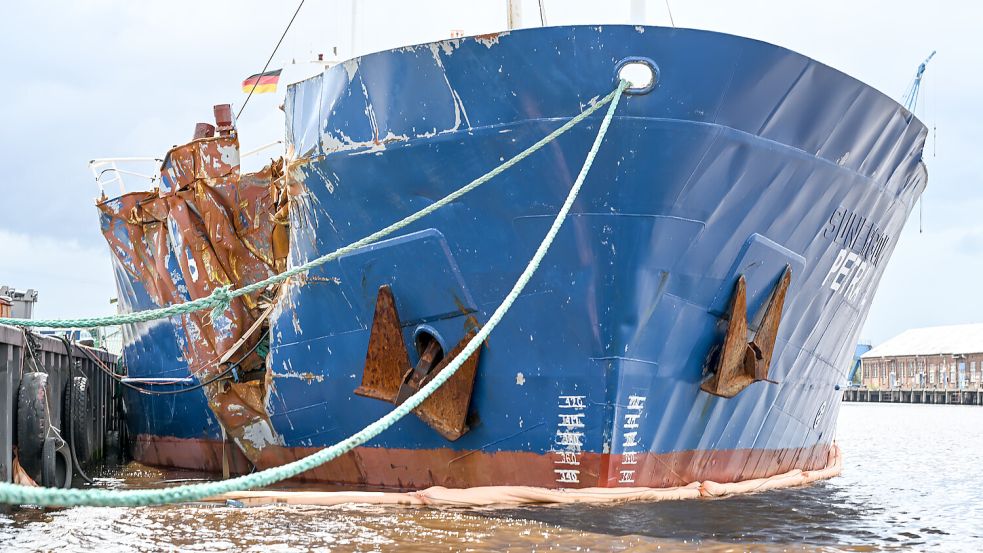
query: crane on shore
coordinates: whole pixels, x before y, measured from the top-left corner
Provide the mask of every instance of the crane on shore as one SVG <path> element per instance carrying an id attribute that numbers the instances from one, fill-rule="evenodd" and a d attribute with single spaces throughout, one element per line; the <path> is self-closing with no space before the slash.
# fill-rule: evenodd
<path id="1" fill-rule="evenodd" d="M 904 95 L 902 101 L 905 108 L 913 115 L 917 106 L 923 76 L 928 63 L 932 60 L 936 53 L 934 49 L 929 56 L 920 64 L 912 81 Z M 919 233 L 923 233 L 923 201 L 919 197 Z M 933 149 L 935 142 L 935 128 L 933 125 Z"/>
<path id="2" fill-rule="evenodd" d="M 928 64 L 937 53 L 934 49 L 929 56 L 919 65 L 913 80 L 903 97 L 903 104 L 908 111 L 914 113 L 917 104 L 922 78 Z"/>

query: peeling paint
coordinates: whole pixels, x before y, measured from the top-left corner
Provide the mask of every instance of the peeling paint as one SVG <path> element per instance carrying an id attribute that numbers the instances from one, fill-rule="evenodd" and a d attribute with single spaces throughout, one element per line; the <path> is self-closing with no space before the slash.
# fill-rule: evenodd
<path id="1" fill-rule="evenodd" d="M 454 50 L 460 47 L 461 43 L 461 39 L 448 39 L 437 43 L 445 55 L 450 56 Z"/>
<path id="2" fill-rule="evenodd" d="M 273 374 L 274 378 L 296 379 L 306 381 L 307 385 L 316 382 L 320 383 L 324 382 L 324 375 L 322 374 L 315 375 L 314 373 L 308 372 L 301 373 L 294 371 L 278 373 Z"/>
<path id="3" fill-rule="evenodd" d="M 384 151 L 389 144 L 409 141 L 410 137 L 406 135 L 396 135 L 389 131 L 386 136 L 381 139 L 376 138 L 372 140 L 364 141 L 357 141 L 353 140 L 340 131 L 332 131 L 337 132 L 338 136 L 336 136 L 330 132 L 325 132 L 321 134 L 321 144 L 325 153 L 332 153 L 359 150 L 366 150 L 360 153 Z M 367 109 L 365 114 L 369 115 L 369 110 Z M 375 129 L 373 121 L 373 128 Z"/>
<path id="4" fill-rule="evenodd" d="M 344 61 L 342 64 L 346 72 L 349 84 L 353 81 L 359 67 L 360 58 L 354 58 Z"/>
<path id="5" fill-rule="evenodd" d="M 242 435 L 240 440 L 246 442 L 247 446 L 243 449 L 250 449 L 261 450 L 266 447 L 272 445 L 283 445 L 282 440 L 277 437 L 268 421 L 258 421 L 258 422 L 242 427 Z"/>
<path id="6" fill-rule="evenodd" d="M 472 128 L 462 101 L 459 95 L 450 82 L 441 58 L 437 51 L 436 45 L 431 44 L 431 51 L 436 64 L 440 71 L 451 95 L 454 108 L 455 122 L 453 127 L 441 132 L 453 132 L 459 130 L 463 119 L 468 128 Z"/>
<path id="7" fill-rule="evenodd" d="M 507 36 L 511 33 L 508 31 L 473 36 L 475 41 L 489 48 L 499 44 L 500 38 L 504 36 Z"/>
<path id="8" fill-rule="evenodd" d="M 122 268 L 143 285 L 158 307 L 207 296 L 220 286 L 238 287 L 261 280 L 285 268 L 287 250 L 275 247 L 276 236 L 287 223 L 269 215 L 282 212 L 289 199 L 284 188 L 283 161 L 279 160 L 255 173 L 239 175 L 239 143 L 234 135 L 201 138 L 169 150 L 161 168 L 161 188 L 137 192 L 99 202 L 103 233 Z M 202 380 L 223 370 L 216 361 L 234 348 L 248 353 L 236 362 L 243 372 L 264 369 L 264 360 L 252 350 L 260 335 L 245 335 L 261 314 L 259 293 L 235 299 L 226 312 L 212 317 L 209 312 L 199 312 L 172 318 L 176 326 L 176 341 L 195 376 Z M 242 383 L 222 383 L 202 388 L 212 410 L 229 435 L 238 442 L 275 443 L 262 397 L 267 393 L 262 380 Z M 255 451 L 243 450 L 252 461 Z"/>

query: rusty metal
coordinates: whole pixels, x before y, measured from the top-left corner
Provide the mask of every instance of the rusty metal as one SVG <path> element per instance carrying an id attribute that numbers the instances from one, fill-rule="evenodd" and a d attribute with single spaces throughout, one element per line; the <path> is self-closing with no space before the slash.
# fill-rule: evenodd
<path id="1" fill-rule="evenodd" d="M 711 353 L 712 375 L 701 384 L 702 391 L 722 397 L 731 398 L 753 383 L 759 381 L 773 382 L 768 375 L 785 299 L 791 277 L 791 267 L 787 264 L 766 305 L 760 310 L 760 322 L 752 339 L 748 339 L 749 329 L 747 317 L 746 282 L 743 274 L 737 279 L 728 310 L 729 324 L 722 344 Z"/>
<path id="2" fill-rule="evenodd" d="M 787 265 L 767 304 L 764 313 L 753 338 L 749 344 L 749 348 L 755 351 L 755 371 L 754 375 L 756 380 L 768 380 L 768 370 L 770 366 L 778 330 L 782 315 L 786 295 L 791 279 L 791 267 Z"/>
<path id="3" fill-rule="evenodd" d="M 225 135 L 200 138 L 169 150 L 161 169 L 162 186 L 158 189 L 131 193 L 97 203 L 104 216 L 103 232 L 120 266 L 141 283 L 159 306 L 207 296 L 218 287 L 230 285 L 238 287 L 261 280 L 285 268 L 287 249 L 275 246 L 275 234 L 284 232 L 283 222 L 275 222 L 270 214 L 286 211 L 282 160 L 276 160 L 256 173 L 241 175 L 239 169 L 239 145 L 231 126 L 231 110 L 216 105 L 216 119 L 220 130 L 227 127 Z M 236 352 L 252 350 L 263 333 L 258 331 L 270 303 L 261 301 L 275 291 L 266 291 L 266 296 L 259 292 L 233 301 L 221 324 L 213 324 L 210 313 L 198 312 L 172 319 L 187 338 L 182 344 L 189 371 L 202 380 L 222 371 L 221 360 L 238 359 Z M 203 391 L 222 426 L 254 463 L 265 443 L 251 443 L 249 436 L 273 433 L 265 405 L 268 383 L 264 377 L 246 382 L 206 386 Z M 264 370 L 266 361 L 253 351 L 240 364 L 244 371 Z M 255 425 L 266 427 L 268 433 L 256 432 Z M 177 260 L 177 270 L 167 264 Z M 177 243 L 183 251 L 174 251 Z"/>
<path id="4" fill-rule="evenodd" d="M 456 373 L 416 409 L 414 413 L 448 440 L 453 441 L 459 438 L 468 431 L 466 422 L 473 390 L 481 348 L 478 348 L 465 362 Z M 475 336 L 476 330 L 471 330 L 422 382 L 421 386 L 425 385 L 436 376 L 462 351 L 470 339 Z"/>
<path id="5" fill-rule="evenodd" d="M 232 110 L 230 104 L 218 104 L 213 107 L 213 111 L 216 124 L 216 129 L 220 136 L 230 136 L 234 130 Z"/>
<path id="6" fill-rule="evenodd" d="M 442 349 L 440 345 L 436 340 L 431 340 L 420 355 L 420 358 L 416 365 L 411 370 L 407 372 L 399 389 L 395 402 L 398 405 L 404 402 L 422 387 L 430 374 L 442 359 L 443 355 Z"/>
<path id="7" fill-rule="evenodd" d="M 390 286 L 386 285 L 379 288 L 361 385 L 355 389 L 354 394 L 394 403 L 410 365 L 408 354 L 402 335 L 400 321 Z"/>
<path id="8" fill-rule="evenodd" d="M 728 329 L 721 346 L 717 353 L 716 366 L 711 377 L 701 385 L 701 389 L 709 393 L 725 397 L 731 397 L 749 385 L 753 382 L 753 375 L 748 375 L 747 338 L 748 331 L 746 315 L 746 284 L 745 279 L 742 274 L 738 279 L 728 308 L 729 322 Z"/>
<path id="9" fill-rule="evenodd" d="M 215 132 L 215 126 L 208 123 L 201 122 L 196 124 L 193 139 L 205 138 L 209 138 L 214 136 Z"/>
<path id="10" fill-rule="evenodd" d="M 254 345 L 258 340 L 262 340 L 265 333 L 269 328 L 269 318 L 276 305 L 271 303 L 267 306 L 256 320 L 243 334 L 236 343 L 231 346 L 222 356 L 219 361 L 219 366 L 223 371 L 232 364 L 237 365 L 240 374 L 248 373 L 265 370 L 265 359 L 257 353 Z"/>
<path id="11" fill-rule="evenodd" d="M 409 356 L 402 334 L 402 326 L 390 286 L 384 285 L 379 288 L 361 385 L 353 391 L 357 395 L 382 400 L 399 405 L 438 375 L 478 332 L 472 327 L 450 353 L 440 358 L 441 348 L 436 340 L 429 342 L 424 349 L 415 367 L 410 365 Z M 448 440 L 453 441 L 459 438 L 469 430 L 466 424 L 480 353 L 480 347 L 465 362 L 457 372 L 414 411 L 416 415 Z"/>

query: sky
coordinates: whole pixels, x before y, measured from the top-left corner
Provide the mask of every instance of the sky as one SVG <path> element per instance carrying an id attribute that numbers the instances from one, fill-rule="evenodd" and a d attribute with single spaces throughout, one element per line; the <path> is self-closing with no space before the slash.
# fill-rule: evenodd
<path id="1" fill-rule="evenodd" d="M 243 78 L 261 70 L 297 4 L 292 1 L 144 1 L 92 0 L 85 2 L 18 2 L 5 6 L 0 28 L 4 81 L 0 95 L 0 284 L 40 290 L 36 318 L 87 316 L 112 313 L 115 291 L 108 251 L 99 232 L 94 200 L 99 191 L 86 163 L 95 157 L 162 156 L 171 146 L 189 141 L 196 121 L 211 121 L 212 104 L 231 103 L 237 111 L 246 97 L 239 88 Z M 917 209 L 903 232 L 876 296 L 861 338 L 876 344 L 912 327 L 983 322 L 983 298 L 976 280 L 983 272 L 983 107 L 983 4 L 963 1 L 861 1 L 669 0 L 675 25 L 737 34 L 790 48 L 854 76 L 897 100 L 904 94 L 919 63 L 933 50 L 939 51 L 927 70 L 917 113 L 933 131 L 926 152 L 930 180 L 924 198 L 923 232 L 919 232 Z M 505 0 L 358 0 L 352 27 L 352 0 L 307 0 L 270 67 L 311 60 L 318 53 L 341 57 L 445 38 L 455 29 L 468 35 L 503 30 L 506 25 Z M 629 16 L 629 1 L 544 0 L 547 24 L 625 23 Z M 254 96 L 238 122 L 243 151 L 282 138 L 282 115 L 276 108 L 283 93 Z M 649 0 L 645 10 L 645 24 L 670 26 L 665 0 Z M 525 0 L 526 23 L 538 18 L 537 2 Z"/>

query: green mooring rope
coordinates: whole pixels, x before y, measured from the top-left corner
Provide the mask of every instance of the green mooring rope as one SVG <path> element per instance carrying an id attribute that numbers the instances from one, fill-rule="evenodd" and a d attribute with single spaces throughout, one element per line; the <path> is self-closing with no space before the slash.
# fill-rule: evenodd
<path id="1" fill-rule="evenodd" d="M 195 501 L 224 493 L 266 486 L 292 477 L 328 462 L 376 437 L 420 405 L 439 387 L 444 384 L 481 345 L 513 305 L 542 262 L 567 216 L 586 178 L 613 117 L 623 91 L 628 83 L 622 80 L 616 89 L 594 107 L 611 102 L 582 167 L 555 219 L 537 250 L 509 293 L 484 325 L 447 367 L 430 382 L 392 411 L 348 438 L 299 460 L 283 465 L 227 480 L 159 489 L 132 490 L 70 489 L 42 488 L 0 483 L 0 504 L 29 504 L 45 506 L 143 506 Z M 518 156 L 506 163 L 514 163 Z"/>
<path id="2" fill-rule="evenodd" d="M 487 173 L 430 205 L 372 234 L 323 256 L 260 281 L 237 289 L 226 286 L 215 288 L 209 296 L 160 308 L 108 316 L 71 319 L 36 319 L 0 318 L 0 323 L 20 327 L 74 328 L 91 328 L 144 322 L 210 309 L 214 318 L 225 312 L 234 298 L 262 290 L 273 284 L 282 282 L 293 276 L 304 273 L 379 240 L 417 221 L 479 187 L 559 137 L 613 99 L 620 92 L 616 90 L 596 102 L 587 109 L 531 146 Z"/>

